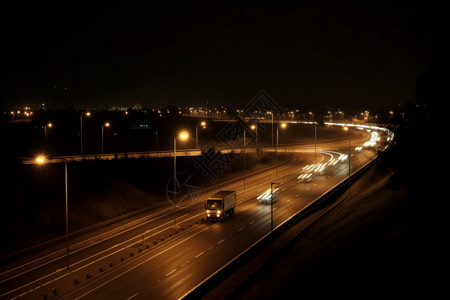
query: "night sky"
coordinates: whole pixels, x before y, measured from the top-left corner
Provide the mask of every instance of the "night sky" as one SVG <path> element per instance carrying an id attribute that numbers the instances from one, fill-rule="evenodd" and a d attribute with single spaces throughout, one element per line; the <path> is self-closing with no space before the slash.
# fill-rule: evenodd
<path id="1" fill-rule="evenodd" d="M 2 32 L 1 105 L 28 105 L 46 103 L 47 107 L 62 107 L 86 105 L 125 106 L 137 104 L 153 107 L 173 104 L 181 106 L 209 105 L 244 106 L 261 90 L 265 90 L 281 106 L 298 106 L 324 104 L 345 107 L 351 105 L 366 106 L 403 103 L 414 100 L 415 81 L 430 66 L 443 35 L 443 9 L 430 1 L 325 1 L 148 1 L 144 2 L 112 1 L 99 3 L 68 1 L 38 1 L 31 3 L 15 1 L 15 4 L 2 4 L 1 14 Z"/>

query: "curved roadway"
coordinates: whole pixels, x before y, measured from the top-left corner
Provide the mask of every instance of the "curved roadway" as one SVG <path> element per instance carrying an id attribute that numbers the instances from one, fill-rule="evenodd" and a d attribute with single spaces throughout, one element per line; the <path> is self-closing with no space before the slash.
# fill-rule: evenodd
<path id="1" fill-rule="evenodd" d="M 271 187 L 271 182 L 276 182 L 280 191 L 273 205 L 273 226 L 275 227 L 349 176 L 349 160 L 345 158 L 349 149 L 348 139 L 343 139 L 319 144 L 315 156 L 313 144 L 286 150 L 300 152 L 290 163 L 246 179 L 246 190 L 241 180 L 223 188 L 237 191 L 238 205 L 234 215 L 219 223 L 203 222 L 204 214 L 203 202 L 213 191 L 191 202 L 187 200 L 176 212 L 176 226 L 174 226 L 174 215 L 172 207 L 163 207 L 149 214 L 117 225 L 114 229 L 71 243 L 70 269 L 65 268 L 67 262 L 64 255 L 49 259 L 33 268 L 27 267 L 2 274 L 0 285 L 0 298 L 37 299 L 50 296 L 54 299 L 178 299 L 257 241 L 271 230 L 271 204 L 258 201 L 256 197 Z M 370 134 L 363 129 L 351 142 L 350 170 L 354 172 L 376 157 L 376 153 L 370 149 L 355 150 L 370 139 Z M 320 163 L 327 167 L 321 172 L 315 173 L 310 182 L 301 182 L 298 178 L 304 167 Z"/>

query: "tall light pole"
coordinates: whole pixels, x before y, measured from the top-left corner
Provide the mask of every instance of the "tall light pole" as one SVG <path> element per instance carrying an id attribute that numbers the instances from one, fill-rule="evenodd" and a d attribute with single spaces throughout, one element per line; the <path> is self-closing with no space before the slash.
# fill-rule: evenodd
<path id="1" fill-rule="evenodd" d="M 351 127 L 348 127 L 348 151 L 349 155 L 348 153 L 349 158 L 348 156 L 349 163 L 348 167 L 349 171 L 349 187 L 350 185 L 351 169 L 351 163 L 350 165 L 351 155 Z"/>
<path id="2" fill-rule="evenodd" d="M 348 184 L 349 195 L 350 193 L 350 186 L 351 168 L 350 160 L 351 158 L 351 132 L 350 127 L 349 125 L 344 127 L 344 130 L 347 131 L 348 137 L 348 180 L 349 186 Z"/>
<path id="3" fill-rule="evenodd" d="M 67 166 L 67 162 L 68 161 L 64 160 L 65 168 L 64 167 L 65 187 L 65 230 L 66 250 L 66 267 L 68 270 L 70 265 L 69 262 L 69 230 L 68 209 L 68 185 Z M 35 160 L 36 164 L 41 165 L 45 164 L 47 162 L 45 156 L 38 156 Z"/>
<path id="4" fill-rule="evenodd" d="M 65 226 L 66 246 L 66 267 L 68 270 L 70 265 L 69 262 L 69 239 L 68 235 L 69 231 L 68 210 L 68 185 L 67 166 L 67 161 L 64 161 L 65 165 L 65 220 Z"/>
<path id="5" fill-rule="evenodd" d="M 315 161 L 317 158 L 317 122 L 314 122 L 314 126 L 315 132 L 314 130 L 315 136 Z"/>
<path id="6" fill-rule="evenodd" d="M 83 112 L 81 112 L 80 115 L 80 149 L 81 147 L 80 153 L 82 157 L 83 155 Z M 90 112 L 86 112 L 86 116 L 88 117 L 92 114 Z"/>
<path id="7" fill-rule="evenodd" d="M 176 203 L 175 198 L 176 200 L 177 186 L 176 167 L 176 146 L 177 138 L 178 138 L 183 141 L 187 140 L 189 137 L 189 133 L 185 131 L 183 131 L 176 135 L 174 137 L 174 177 L 173 175 L 174 181 L 174 187 L 173 185 L 174 191 L 174 197 L 173 201 L 174 211 L 174 226 L 176 226 Z"/>
<path id="8" fill-rule="evenodd" d="M 274 120 L 273 112 L 271 111 L 266 112 L 270 114 L 271 114 L 271 125 L 272 129 L 271 127 L 272 133 L 271 131 L 272 146 L 272 150 L 274 146 Z"/>
<path id="9" fill-rule="evenodd" d="M 246 177 L 246 129 L 244 126 L 244 151 L 243 155 L 244 153 L 244 159 L 243 157 L 244 163 L 244 189 L 245 191 Z"/>
<path id="10" fill-rule="evenodd" d="M 273 185 L 276 184 L 278 185 L 280 183 L 276 182 L 271 182 L 271 234 L 273 234 Z"/>
<path id="11" fill-rule="evenodd" d="M 256 136 L 256 146 L 255 148 L 257 153 L 258 145 L 258 123 L 255 125 L 251 125 L 250 129 L 251 128 L 253 130 L 255 130 Z"/>
<path id="12" fill-rule="evenodd" d="M 196 149 L 199 148 L 198 143 L 198 124 L 196 124 Z M 206 122 L 204 121 L 203 120 L 200 124 L 203 129 L 207 128 L 206 127 Z"/>
<path id="13" fill-rule="evenodd" d="M 110 123 L 108 122 L 106 122 L 102 124 L 102 154 L 104 154 L 104 127 L 110 127 Z"/>
<path id="14" fill-rule="evenodd" d="M 276 137 L 276 153 L 278 153 L 278 149 L 279 143 L 278 144 L 279 138 L 278 138 L 279 136 L 279 127 L 281 126 L 282 129 L 284 129 L 288 126 L 287 125 L 286 123 L 282 123 L 277 126 Z"/>
<path id="15" fill-rule="evenodd" d="M 44 126 L 44 135 L 46 141 L 47 138 L 47 130 L 48 128 L 52 128 L 53 125 L 50 121 L 48 124 L 47 122 Z"/>

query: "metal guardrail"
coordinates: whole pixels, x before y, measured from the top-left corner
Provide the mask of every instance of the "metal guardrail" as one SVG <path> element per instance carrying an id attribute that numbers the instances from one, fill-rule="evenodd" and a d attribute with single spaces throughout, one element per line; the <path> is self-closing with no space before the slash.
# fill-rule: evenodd
<path id="1" fill-rule="evenodd" d="M 131 159 L 154 158 L 174 157 L 174 150 L 166 150 L 164 151 L 156 151 L 134 152 L 113 153 L 103 154 L 90 154 L 66 156 L 57 156 L 45 158 L 45 163 L 53 163 L 76 162 L 86 161 L 109 160 Z M 175 151 L 177 156 L 198 156 L 202 155 L 202 149 L 184 149 Z M 244 148 L 217 147 L 213 150 L 224 154 L 228 154 L 233 152 L 238 153 L 242 152 Z M 38 162 L 36 158 L 26 157 L 21 157 L 20 159 L 23 165 L 30 165 L 42 163 L 42 161 Z M 287 148 L 295 147 L 302 144 L 291 144 L 280 146 L 279 152 L 287 152 Z M 268 146 L 257 148 L 264 151 L 275 152 L 277 148 Z M 255 147 L 246 147 L 245 152 L 249 153 L 257 152 Z"/>
<path id="2" fill-rule="evenodd" d="M 128 159 L 133 158 L 137 159 L 144 158 L 153 158 L 174 157 L 174 151 L 148 151 L 146 152 L 128 152 L 120 153 L 98 154 L 72 155 L 74 156 L 57 156 L 46 159 L 45 163 L 53 163 L 76 162 L 86 161 L 107 160 Z M 188 149 L 184 150 L 177 150 L 177 156 L 197 156 L 201 155 L 201 150 L 197 149 Z M 36 164 L 36 158 L 22 158 L 22 163 L 25 165 L 32 164 Z"/>

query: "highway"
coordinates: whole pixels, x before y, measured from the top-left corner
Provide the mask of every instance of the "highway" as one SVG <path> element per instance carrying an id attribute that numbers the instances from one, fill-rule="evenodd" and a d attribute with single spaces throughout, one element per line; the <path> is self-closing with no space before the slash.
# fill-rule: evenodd
<path id="1" fill-rule="evenodd" d="M 236 190 L 238 201 L 235 214 L 222 222 L 216 223 L 203 221 L 205 215 L 203 202 L 214 190 L 199 196 L 194 201 L 186 200 L 177 210 L 175 227 L 173 208 L 165 206 L 124 221 L 71 242 L 69 262 L 70 268 L 66 269 L 67 261 L 65 255 L 55 254 L 53 259 L 41 259 L 33 268 L 26 266 L 2 274 L 0 285 L 0 297 L 7 299 L 41 299 L 45 296 L 54 299 L 145 299 L 153 298 L 166 299 L 178 299 L 271 231 L 271 202 L 263 203 L 256 199 L 275 182 L 280 191 L 273 204 L 273 227 L 277 226 L 349 176 L 348 139 L 343 138 L 319 144 L 315 156 L 314 145 L 293 146 L 284 150 L 296 153 L 294 159 L 288 163 L 246 179 L 245 191 L 242 180 L 221 188 Z M 354 172 L 376 157 L 376 152 L 363 145 L 372 138 L 369 132 L 360 130 L 351 141 L 350 172 Z M 325 168 L 313 174 L 309 182 L 303 182 L 297 178 L 307 167 L 312 168 L 319 164 Z M 64 244 L 55 248 L 54 253 L 66 248 Z"/>

